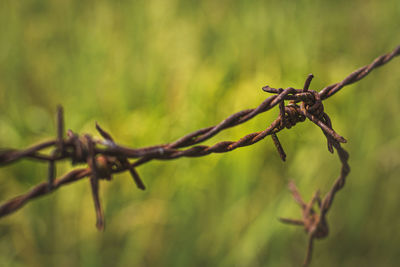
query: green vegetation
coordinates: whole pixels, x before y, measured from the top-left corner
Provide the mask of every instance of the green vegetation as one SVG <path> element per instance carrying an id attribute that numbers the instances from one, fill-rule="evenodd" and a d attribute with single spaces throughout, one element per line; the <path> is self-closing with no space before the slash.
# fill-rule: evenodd
<path id="1" fill-rule="evenodd" d="M 57 103 L 64 106 L 67 128 L 96 135 L 94 125 L 96 120 L 122 144 L 138 147 L 169 142 L 199 128 L 214 125 L 232 113 L 259 105 L 268 95 L 260 89 L 267 84 L 276 87 L 301 87 L 310 71 L 316 76 L 310 88 L 317 90 L 342 79 L 352 71 L 400 44 L 399 0 L 379 1 L 238 1 L 139 0 L 135 1 L 4 1 L 0 3 L 0 147 L 23 147 L 55 136 L 55 112 Z M 300 211 L 287 189 L 288 180 L 293 178 L 306 199 L 318 188 L 325 193 L 339 173 L 340 165 L 338 158 L 327 151 L 324 135 L 312 123 L 306 122 L 278 135 L 288 155 L 286 164 L 281 162 L 270 138 L 254 145 L 226 154 L 219 154 L 201 158 L 149 163 L 138 169 L 148 188 L 145 192 L 138 191 L 128 174 L 115 176 L 113 182 L 101 182 L 101 192 L 106 218 L 106 232 L 97 232 L 92 198 L 87 180 L 65 187 L 50 195 L 34 201 L 16 213 L 0 220 L 0 266 L 121 266 L 298 266 L 304 258 L 307 239 L 302 229 L 281 224 L 277 217 L 300 217 Z M 345 189 L 339 193 L 328 216 L 331 232 L 328 238 L 315 243 L 313 266 L 398 266 L 400 241 L 399 189 L 400 153 L 399 58 L 359 82 L 345 89 L 325 102 L 325 109 L 332 119 L 335 130 L 349 141 L 344 147 L 349 151 L 352 170 Z M 2 201 L 25 191 L 47 177 L 47 164 L 28 161 L 0 168 L 0 197 Z M 235 140 L 246 134 L 264 129 L 279 113 L 274 109 L 243 125 L 226 131 L 204 143 L 211 144 L 223 140 Z M 70 162 L 57 165 L 59 174 L 71 169 Z"/>

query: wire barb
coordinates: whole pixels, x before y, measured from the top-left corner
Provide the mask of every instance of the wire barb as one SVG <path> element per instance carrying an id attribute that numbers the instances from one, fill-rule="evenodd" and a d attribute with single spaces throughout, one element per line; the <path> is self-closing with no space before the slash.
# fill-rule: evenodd
<path id="1" fill-rule="evenodd" d="M 139 189 L 144 190 L 146 189 L 144 184 L 142 180 L 136 170 L 131 165 L 126 157 L 117 157 L 118 160 L 122 167 L 128 169 L 134 181 Z M 117 147 L 117 146 L 114 141 L 110 134 L 100 127 L 100 126 L 96 121 L 96 128 L 103 138 L 113 147 Z"/>
<path id="2" fill-rule="evenodd" d="M 311 82 L 314 77 L 314 75 L 313 74 L 309 74 L 307 78 L 303 87 L 303 92 L 307 92 L 309 88 Z"/>
<path id="3" fill-rule="evenodd" d="M 372 63 L 357 70 L 340 82 L 326 87 L 319 92 L 309 89 L 314 76 L 309 74 L 302 89 L 297 89 L 290 87 L 285 89 L 266 86 L 262 88 L 263 91 L 274 94 L 263 101 L 257 108 L 240 111 L 230 116 L 215 126 L 204 128 L 188 134 L 172 143 L 141 148 L 130 148 L 119 145 L 113 140 L 112 136 L 96 123 L 96 129 L 104 140 L 97 140 L 88 135 L 81 136 L 68 129 L 64 138 L 64 123 L 63 110 L 61 106 L 57 106 L 57 134 L 56 139 L 34 145 L 23 150 L 11 149 L 0 149 L 0 166 L 4 166 L 25 158 L 48 162 L 48 177 L 47 182 L 42 182 L 26 193 L 9 200 L 0 205 L 0 218 L 12 213 L 24 206 L 29 201 L 49 193 L 64 185 L 89 177 L 96 215 L 96 225 L 99 230 L 104 230 L 105 221 L 99 194 L 99 183 L 101 179 L 112 180 L 112 174 L 129 171 L 138 188 L 144 190 L 145 186 L 135 168 L 152 160 L 170 160 L 182 157 L 200 157 L 215 153 L 222 153 L 229 152 L 240 147 L 253 145 L 270 134 L 282 160 L 286 161 L 286 154 L 276 134 L 286 128 L 288 129 L 307 119 L 320 127 L 327 140 L 328 150 L 332 153 L 336 150 L 342 165 L 339 176 L 323 199 L 317 190 L 308 203 L 304 202 L 294 183 L 289 182 L 289 188 L 295 201 L 299 204 L 302 210 L 302 219 L 292 219 L 280 218 L 281 222 L 299 226 L 303 226 L 309 238 L 304 266 L 310 265 L 314 239 L 325 238 L 329 232 L 326 215 L 330 208 L 337 193 L 344 187 L 350 168 L 348 161 L 349 153 L 341 147 L 341 143 L 347 143 L 346 139 L 333 130 L 331 119 L 324 111 L 323 101 L 336 93 L 345 86 L 361 80 L 373 70 L 387 63 L 400 54 L 400 45 L 391 52 L 377 58 Z M 208 146 L 198 144 L 209 139 L 224 130 L 241 124 L 275 107 L 279 105 L 279 116 L 264 130 L 249 134 L 236 141 L 224 141 Z M 82 169 L 74 169 L 56 179 L 56 162 L 69 158 L 73 165 L 79 163 L 86 163 L 89 167 Z M 52 153 L 47 154 L 42 151 L 53 147 Z M 137 159 L 131 164 L 129 159 Z M 290 102 L 285 106 L 285 100 Z M 316 204 L 319 212 L 314 208 Z"/>
<path id="4" fill-rule="evenodd" d="M 275 146 L 276 146 L 276 147 L 281 159 L 285 162 L 286 160 L 286 153 L 285 153 L 281 144 L 276 134 L 274 133 L 272 133 L 271 136 Z"/>
<path id="5" fill-rule="evenodd" d="M 91 170 L 91 174 L 90 181 L 93 199 L 96 213 L 96 226 L 98 230 L 104 230 L 104 217 L 99 196 L 99 174 L 96 162 L 96 158 L 92 138 L 88 135 L 84 136 L 88 149 L 87 162 Z"/>
<path id="6" fill-rule="evenodd" d="M 55 158 L 61 153 L 60 157 L 61 156 L 63 155 L 64 147 L 64 142 L 63 138 L 64 132 L 64 126 L 63 109 L 61 105 L 57 106 L 57 133 L 56 146 L 55 148 L 51 154 L 51 159 L 49 160 L 48 177 L 48 187 L 49 191 L 51 191 L 53 187 L 54 180 L 56 175 L 56 167 L 54 158 Z"/>

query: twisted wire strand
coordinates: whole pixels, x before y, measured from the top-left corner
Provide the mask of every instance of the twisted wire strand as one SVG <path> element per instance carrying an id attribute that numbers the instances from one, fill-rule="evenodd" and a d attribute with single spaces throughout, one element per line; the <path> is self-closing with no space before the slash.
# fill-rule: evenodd
<path id="1" fill-rule="evenodd" d="M 328 86 L 324 88 L 320 91 L 321 99 L 324 100 L 330 97 L 336 93 L 345 86 L 351 84 L 360 80 L 369 74 L 373 70 L 387 63 L 395 57 L 400 55 L 400 44 L 391 52 L 387 54 L 378 57 L 370 64 L 360 68 L 353 72 L 342 81 Z"/>

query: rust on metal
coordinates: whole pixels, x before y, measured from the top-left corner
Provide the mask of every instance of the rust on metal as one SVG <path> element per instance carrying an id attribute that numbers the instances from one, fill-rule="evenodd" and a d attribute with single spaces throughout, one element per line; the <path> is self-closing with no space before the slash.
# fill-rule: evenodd
<path id="1" fill-rule="evenodd" d="M 29 201 L 52 192 L 64 185 L 89 177 L 96 215 L 96 225 L 99 230 L 104 230 L 105 222 L 99 194 L 99 185 L 101 180 L 112 180 L 112 174 L 129 171 L 138 188 L 144 190 L 145 186 L 135 168 L 152 160 L 170 160 L 182 157 L 200 157 L 215 153 L 221 153 L 228 152 L 240 147 L 249 146 L 258 142 L 267 136 L 271 136 L 282 160 L 286 161 L 286 155 L 276 134 L 285 128 L 289 129 L 299 123 L 308 119 L 321 129 L 327 140 L 328 150 L 332 153 L 336 150 L 342 165 L 340 174 L 323 199 L 318 190 L 308 203 L 303 200 L 294 183 L 290 182 L 289 187 L 295 200 L 300 206 L 303 214 L 301 219 L 289 219 L 281 218 L 282 222 L 304 227 L 309 239 L 304 266 L 308 265 L 311 260 L 314 239 L 325 238 L 329 233 L 326 215 L 330 208 L 336 195 L 344 186 L 350 170 L 348 162 L 349 154 L 342 148 L 341 143 L 347 143 L 346 139 L 333 130 L 331 119 L 324 111 L 323 101 L 336 93 L 345 86 L 361 80 L 376 68 L 385 64 L 400 54 L 400 45 L 390 53 L 380 56 L 370 64 L 355 71 L 342 81 L 326 87 L 319 92 L 309 89 L 313 76 L 309 74 L 302 89 L 262 87 L 263 91 L 274 94 L 263 101 L 257 108 L 244 110 L 231 115 L 217 125 L 201 129 L 186 135 L 172 143 L 141 148 L 130 148 L 119 145 L 113 140 L 112 136 L 96 123 L 96 128 L 103 139 L 97 139 L 87 135 L 80 135 L 68 129 L 64 138 L 64 120 L 62 106 L 57 107 L 57 134 L 56 139 L 34 145 L 25 149 L 0 149 L 0 167 L 25 158 L 49 162 L 47 182 L 40 183 L 26 193 L 9 200 L 0 206 L 0 218 L 12 213 L 24 206 Z M 208 146 L 198 144 L 213 137 L 223 130 L 234 127 L 247 121 L 258 115 L 271 109 L 277 105 L 279 106 L 279 116 L 264 130 L 249 134 L 236 141 L 224 141 Z M 56 162 L 66 159 L 71 160 L 72 164 L 85 163 L 89 167 L 74 169 L 56 179 Z M 49 148 L 53 148 L 52 152 L 47 154 L 42 151 Z M 130 162 L 131 158 L 136 161 Z"/>

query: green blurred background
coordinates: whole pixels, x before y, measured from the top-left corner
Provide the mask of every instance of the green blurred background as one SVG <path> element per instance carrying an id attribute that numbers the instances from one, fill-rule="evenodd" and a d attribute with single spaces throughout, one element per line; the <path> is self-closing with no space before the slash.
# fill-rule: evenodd
<path id="1" fill-rule="evenodd" d="M 350 1 L 201 1 L 175 0 L 101 1 L 15 1 L 1 0 L 0 6 L 0 147 L 21 147 L 55 137 L 55 110 L 58 103 L 64 105 L 67 128 L 96 135 L 94 128 L 96 120 L 122 144 L 139 147 L 170 142 L 194 130 L 216 124 L 232 113 L 259 105 L 268 95 L 260 89 L 267 84 L 276 87 L 301 87 L 310 71 L 316 76 L 311 87 L 316 90 L 338 81 L 357 68 L 369 63 L 377 56 L 390 51 L 400 43 L 400 4 L 399 0 L 381 1 L 366 0 Z M 127 174 L 115 176 L 113 182 L 101 182 L 101 192 L 106 218 L 106 232 L 96 231 L 92 198 L 87 180 L 64 187 L 53 194 L 33 201 L 16 213 L 0 220 L 0 266 L 299 266 L 305 256 L 306 236 L 302 229 L 281 224 L 277 217 L 300 217 L 300 211 L 287 189 L 288 180 L 294 179 L 306 200 L 319 188 L 325 193 L 339 173 L 340 165 L 338 158 L 327 151 L 325 138 L 317 127 L 307 122 L 280 133 L 280 139 L 288 155 L 286 164 L 281 162 L 270 138 L 227 154 L 216 154 L 201 158 L 148 163 L 138 169 L 148 188 L 145 192 L 138 190 Z M 399 205 L 400 139 L 399 106 L 400 60 L 396 59 L 360 82 L 344 89 L 325 103 L 325 109 L 332 119 L 335 129 L 349 141 L 344 147 L 349 151 L 352 170 L 346 187 L 337 197 L 328 217 L 332 231 L 327 239 L 316 242 L 312 266 L 397 266 L 400 260 Z M 2 201 L 26 191 L 47 176 L 47 164 L 22 161 L 0 169 L 0 195 Z M 245 124 L 223 132 L 204 144 L 211 144 L 223 140 L 235 140 L 249 133 L 262 130 L 271 123 L 279 112 L 275 109 Z M 71 170 L 70 163 L 58 164 L 59 174 Z"/>

